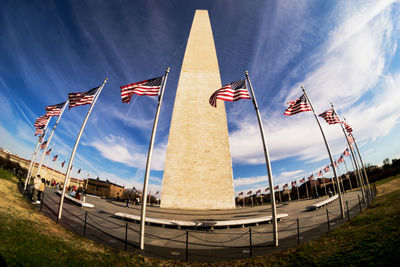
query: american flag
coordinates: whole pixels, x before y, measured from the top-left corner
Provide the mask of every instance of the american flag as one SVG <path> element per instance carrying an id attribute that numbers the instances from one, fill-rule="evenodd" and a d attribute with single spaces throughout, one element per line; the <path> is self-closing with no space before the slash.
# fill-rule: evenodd
<path id="1" fill-rule="evenodd" d="M 348 121 L 342 121 L 343 124 L 347 132 L 350 133 L 353 131 L 352 127 L 346 122 Z"/>
<path id="2" fill-rule="evenodd" d="M 336 113 L 333 109 L 330 109 L 326 111 L 318 115 L 318 116 L 323 118 L 327 123 L 331 125 L 332 124 L 340 123 L 339 117 L 338 117 Z"/>
<path id="3" fill-rule="evenodd" d="M 283 188 L 288 188 L 288 183 L 287 183 L 283 185 Z"/>
<path id="4" fill-rule="evenodd" d="M 313 179 L 314 177 L 314 175 L 312 173 L 308 178 L 309 181 Z"/>
<path id="5" fill-rule="evenodd" d="M 250 191 L 247 192 L 247 195 L 253 194 L 252 193 L 251 189 Z"/>
<path id="6" fill-rule="evenodd" d="M 350 133 L 347 138 L 348 138 L 349 143 L 354 143 L 354 139 Z"/>
<path id="7" fill-rule="evenodd" d="M 36 135 L 40 135 L 43 134 L 44 130 L 44 126 L 38 126 L 40 127 L 36 127 L 35 137 Z"/>
<path id="8" fill-rule="evenodd" d="M 289 107 L 285 110 L 284 115 L 290 116 L 302 112 L 308 111 L 312 111 L 311 105 L 309 103 L 307 98 L 304 94 L 294 101 L 292 101 L 288 103 Z"/>
<path id="9" fill-rule="evenodd" d="M 319 177 L 321 177 L 323 175 L 322 170 L 320 170 L 317 175 Z"/>
<path id="10" fill-rule="evenodd" d="M 46 108 L 46 115 L 49 116 L 58 116 L 60 115 L 62 110 L 66 103 L 67 102 L 65 102 L 54 105 L 48 106 Z"/>
<path id="11" fill-rule="evenodd" d="M 57 160 L 58 158 L 58 154 L 53 157 L 53 162 Z"/>
<path id="12" fill-rule="evenodd" d="M 304 183 L 305 182 L 305 178 L 303 178 L 299 180 L 300 183 Z"/>
<path id="13" fill-rule="evenodd" d="M 340 164 L 344 162 L 344 158 L 342 154 L 338 159 L 337 162 Z"/>
<path id="14" fill-rule="evenodd" d="M 50 155 L 52 150 L 52 148 L 50 148 L 47 152 L 46 150 L 46 155 Z"/>
<path id="15" fill-rule="evenodd" d="M 327 173 L 330 169 L 329 165 L 327 165 L 324 169 L 325 173 Z"/>
<path id="16" fill-rule="evenodd" d="M 243 195 L 243 191 L 239 193 L 238 196 L 239 196 Z"/>
<path id="17" fill-rule="evenodd" d="M 45 141 L 41 144 L 40 149 L 42 150 L 46 147 L 47 141 L 48 140 Z"/>
<path id="18" fill-rule="evenodd" d="M 274 187 L 274 190 L 278 190 L 279 189 L 279 185 L 278 185 Z"/>
<path id="19" fill-rule="evenodd" d="M 209 99 L 209 102 L 211 106 L 217 107 L 217 99 L 223 100 L 226 101 L 237 101 L 240 99 L 251 99 L 248 91 L 247 88 L 245 80 L 243 79 L 244 80 L 240 80 L 233 82 L 229 83 L 225 85 L 221 88 L 214 92 Z"/>
<path id="20" fill-rule="evenodd" d="M 157 195 L 159 194 L 159 191 L 158 191 L 154 194 Z"/>
<path id="21" fill-rule="evenodd" d="M 269 191 L 269 187 L 268 186 L 265 190 L 265 192 Z"/>
<path id="22" fill-rule="evenodd" d="M 259 189 L 256 191 L 256 195 L 257 194 L 261 193 L 261 189 Z"/>
<path id="23" fill-rule="evenodd" d="M 81 171 L 81 168 L 77 171 L 78 175 Z M 71 168 L 72 170 L 72 167 Z"/>
<path id="24" fill-rule="evenodd" d="M 50 118 L 49 116 L 45 115 L 42 116 L 36 119 L 35 123 L 34 124 L 35 127 L 37 128 L 41 126 L 45 126 Z"/>
<path id="25" fill-rule="evenodd" d="M 61 164 L 62 169 L 64 166 L 65 162 L 64 160 Z"/>
<path id="26" fill-rule="evenodd" d="M 297 183 L 297 181 L 292 181 L 291 184 L 293 188 Z"/>
<path id="27" fill-rule="evenodd" d="M 164 76 L 160 76 L 162 77 L 159 77 L 143 81 L 126 85 L 120 87 L 121 89 L 121 98 L 123 103 L 129 103 L 131 99 L 133 94 L 142 95 L 154 96 L 158 95 L 161 88 L 162 81 Z"/>
<path id="28" fill-rule="evenodd" d="M 82 105 L 91 104 L 100 86 L 98 87 L 96 87 L 86 92 L 78 93 L 72 93 L 68 94 L 69 102 L 69 108 L 70 110 L 73 106 L 74 107 Z"/>

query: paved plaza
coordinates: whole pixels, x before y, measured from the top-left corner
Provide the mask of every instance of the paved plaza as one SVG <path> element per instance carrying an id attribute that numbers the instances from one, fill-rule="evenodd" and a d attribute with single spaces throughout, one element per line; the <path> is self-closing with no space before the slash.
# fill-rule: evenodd
<path id="1" fill-rule="evenodd" d="M 145 251 L 138 250 L 139 230 L 139 222 L 127 221 L 114 215 L 117 211 L 140 216 L 141 206 L 130 205 L 126 208 L 126 202 L 122 202 L 92 197 L 87 197 L 85 201 L 94 204 L 94 209 L 82 208 L 70 203 L 65 202 L 63 216 L 60 222 L 63 226 L 88 238 L 113 247 L 156 257 L 184 259 L 186 250 L 189 250 L 191 260 L 207 261 L 230 258 L 245 258 L 250 254 L 261 255 L 296 246 L 298 242 L 304 242 L 315 238 L 324 234 L 338 226 L 346 220 L 341 220 L 339 201 L 337 200 L 325 207 L 314 211 L 306 211 L 306 207 L 327 198 L 297 200 L 277 203 L 277 213 L 285 213 L 289 216 L 278 223 L 279 237 L 280 244 L 278 248 L 273 247 L 272 230 L 272 224 L 264 224 L 226 228 L 206 229 L 179 229 L 175 227 L 164 227 L 146 224 Z M 148 206 L 146 216 L 150 218 L 190 221 L 203 221 L 232 220 L 254 218 L 271 215 L 271 209 L 269 205 L 245 207 L 228 210 L 211 210 L 207 211 L 191 210 L 166 209 L 155 206 Z M 42 212 L 55 220 L 60 198 L 52 188 L 46 188 Z M 348 214 L 346 200 L 349 207 L 350 218 L 354 216 L 360 211 L 359 200 L 361 192 L 357 190 L 343 195 L 346 218 Z M 86 219 L 87 224 L 85 229 L 84 224 Z M 328 215 L 330 222 L 328 227 L 328 219 Z"/>

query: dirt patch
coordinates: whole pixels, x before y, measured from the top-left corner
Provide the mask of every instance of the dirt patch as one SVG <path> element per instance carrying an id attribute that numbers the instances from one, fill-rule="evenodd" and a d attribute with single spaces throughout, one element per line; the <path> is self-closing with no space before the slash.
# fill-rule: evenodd
<path id="1" fill-rule="evenodd" d="M 400 190 L 400 178 L 398 178 L 378 186 L 377 187 L 378 194 L 382 194 L 382 195 L 390 193 L 395 191 Z"/>

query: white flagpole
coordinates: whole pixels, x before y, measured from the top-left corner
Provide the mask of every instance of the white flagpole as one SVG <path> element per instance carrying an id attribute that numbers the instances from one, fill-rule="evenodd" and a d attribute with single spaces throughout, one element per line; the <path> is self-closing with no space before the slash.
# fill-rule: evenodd
<path id="1" fill-rule="evenodd" d="M 362 159 L 359 149 L 353 134 L 351 132 L 352 139 L 353 137 L 354 142 L 357 152 L 358 155 L 360 160 L 361 165 L 363 169 L 364 174 L 368 189 L 369 193 L 371 193 L 370 185 L 369 182 L 365 167 L 365 166 Z"/>
<path id="2" fill-rule="evenodd" d="M 170 68 L 167 69 L 162 81 L 162 85 L 159 96 L 158 101 L 153 127 L 151 138 L 149 146 L 148 155 L 146 165 L 145 175 L 142 196 L 141 216 L 139 241 L 140 245 L 140 249 L 144 250 L 144 245 L 145 223 L 146 210 L 147 194 L 147 190 L 149 179 L 151 160 L 154 143 L 157 127 L 159 115 L 163 97 L 164 91 L 165 86 Z"/>
<path id="3" fill-rule="evenodd" d="M 345 129 L 341 120 L 332 103 L 331 104 L 330 102 L 331 106 L 338 117 L 340 122 L 341 127 L 348 145 L 350 151 L 353 157 L 353 159 L 355 164 L 356 172 L 356 176 L 357 174 L 361 185 L 361 189 L 362 193 L 363 201 L 365 201 L 365 191 L 364 184 L 361 178 L 360 169 L 357 162 L 349 140 L 346 133 Z"/>
<path id="4" fill-rule="evenodd" d="M 255 96 L 250 79 L 248 73 L 246 69 L 245 73 L 248 84 L 252 95 L 252 99 L 257 116 L 258 121 L 260 130 L 261 138 L 263 143 L 264 155 L 265 157 L 269 183 L 271 199 L 272 212 L 273 234 L 274 245 L 277 246 L 279 245 L 278 234 L 277 218 L 275 198 L 274 185 L 273 181 L 270 161 L 269 156 L 268 148 L 266 143 L 264 130 L 259 110 L 256 100 Z"/>
<path id="5" fill-rule="evenodd" d="M 32 156 L 32 157 L 29 168 L 28 170 L 26 180 L 25 178 L 24 190 L 26 190 L 28 182 L 29 179 L 30 181 L 30 175 L 32 168 L 35 156 L 38 150 L 40 143 L 41 145 L 42 136 L 41 134 L 38 138 L 38 141 L 36 147 Z"/>
<path id="6" fill-rule="evenodd" d="M 336 181 L 338 189 L 339 200 L 341 212 L 341 217 L 344 218 L 345 218 L 344 208 L 343 204 L 342 193 L 341 193 L 339 180 L 337 176 L 336 170 L 334 166 L 334 160 L 333 160 L 329 146 L 323 130 L 317 115 L 309 98 L 303 86 L 301 86 L 302 89 L 309 102 L 315 117 L 315 119 L 316 119 L 322 135 L 326 146 L 331 163 L 333 167 L 333 170 L 334 176 L 336 179 Z"/>
<path id="7" fill-rule="evenodd" d="M 94 98 L 86 116 L 79 133 L 76 140 L 75 145 L 72 151 L 70 159 L 68 164 L 66 173 L 64 181 L 64 184 L 61 197 L 60 199 L 59 206 L 57 221 L 61 219 L 62 213 L 63 204 L 65 195 L 66 188 L 69 181 L 70 174 L 71 170 L 71 166 L 80 140 L 82 134 L 88 119 L 95 104 L 97 100 L 97 99 L 101 92 L 108 79 L 106 77 L 103 83 L 94 97 Z"/>
<path id="8" fill-rule="evenodd" d="M 44 178 L 47 173 L 48 165 L 49 160 L 51 156 L 51 155 L 51 154 L 47 156 L 49 156 L 46 161 L 46 166 L 45 171 L 43 177 Z M 52 148 L 53 150 L 53 147 Z"/>
<path id="9" fill-rule="evenodd" d="M 55 130 L 62 116 L 65 109 L 69 102 L 69 100 L 67 100 L 64 105 L 64 106 L 61 111 L 56 122 L 53 127 L 52 131 L 47 142 L 45 146 L 44 151 L 47 151 L 47 147 L 48 148 L 52 138 Z M 37 170 L 37 175 L 41 173 L 40 172 L 45 155 L 45 153 L 43 153 L 41 159 L 39 166 Z"/>
<path id="10" fill-rule="evenodd" d="M 43 133 L 39 136 L 37 145 L 33 154 L 32 157 L 29 169 L 27 175 L 27 177 L 25 181 L 24 190 L 26 190 L 28 183 L 29 185 L 30 180 L 30 176 L 33 171 L 33 167 L 37 156 L 39 151 L 39 146 L 43 141 L 45 138 L 47 131 L 47 127 L 51 119 L 51 117 L 50 117 L 45 126 L 43 130 Z"/>

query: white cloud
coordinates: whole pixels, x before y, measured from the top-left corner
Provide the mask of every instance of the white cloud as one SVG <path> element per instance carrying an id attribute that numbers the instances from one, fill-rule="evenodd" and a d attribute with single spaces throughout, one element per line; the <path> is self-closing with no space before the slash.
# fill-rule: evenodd
<path id="1" fill-rule="evenodd" d="M 396 110 L 397 103 L 393 99 L 400 99 L 399 82 L 399 74 L 393 75 L 385 72 L 385 63 L 390 62 L 393 55 L 393 47 L 397 47 L 395 38 L 397 34 L 394 30 L 391 14 L 390 3 L 372 2 L 365 7 L 354 7 L 346 9 L 348 13 L 344 14 L 338 28 L 332 34 L 321 50 L 312 56 L 313 61 L 313 68 L 306 75 L 303 82 L 318 113 L 330 108 L 329 102 L 333 102 L 340 114 L 342 110 L 354 128 L 360 142 L 388 134 L 399 120 L 399 114 Z M 327 159 L 326 149 L 314 117 L 311 112 L 303 113 L 289 117 L 282 115 L 287 102 L 301 96 L 300 83 L 292 86 L 289 91 L 282 90 L 276 101 L 282 101 L 282 109 L 277 111 L 265 110 L 262 114 L 271 161 L 292 157 L 311 162 Z M 230 143 L 233 162 L 240 164 L 260 164 L 265 162 L 258 125 L 251 113 L 237 124 L 238 129 L 230 133 Z M 329 126 L 321 121 L 333 154 L 341 153 L 346 144 L 341 128 L 337 125 Z M 373 100 L 367 100 L 371 97 L 364 96 L 373 94 Z M 352 5 L 347 0 L 345 5 Z"/>
<path id="2" fill-rule="evenodd" d="M 135 143 L 131 143 L 124 138 L 119 136 L 110 135 L 102 140 L 97 140 L 92 142 L 88 144 L 98 150 L 104 158 L 106 158 L 115 162 L 118 162 L 134 168 L 144 169 L 146 165 L 147 155 L 147 149 L 143 146 Z M 152 157 L 152 161 L 151 170 L 163 170 L 164 168 L 166 148 L 166 143 L 156 144 L 153 151 Z"/>

